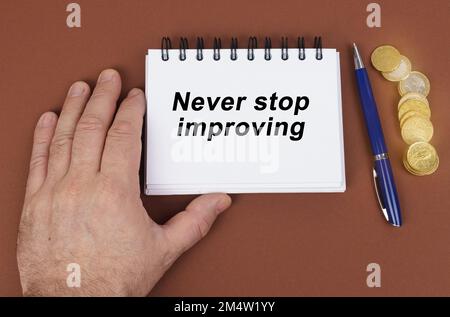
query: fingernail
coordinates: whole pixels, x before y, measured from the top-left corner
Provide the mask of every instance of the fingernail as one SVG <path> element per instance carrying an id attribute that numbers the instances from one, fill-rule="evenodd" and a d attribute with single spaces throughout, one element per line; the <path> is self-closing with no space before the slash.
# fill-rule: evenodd
<path id="1" fill-rule="evenodd" d="M 130 90 L 129 95 L 128 93 L 128 97 L 132 97 L 137 95 L 141 93 L 141 90 L 136 88 L 132 88 L 134 89 Z"/>
<path id="2" fill-rule="evenodd" d="M 105 82 L 109 81 L 113 79 L 116 73 L 114 70 L 108 69 L 103 71 L 102 71 L 99 77 L 98 82 Z"/>
<path id="3" fill-rule="evenodd" d="M 84 92 L 84 86 L 82 83 L 76 82 L 71 87 L 68 94 L 70 97 L 74 97 L 82 95 Z"/>
<path id="4" fill-rule="evenodd" d="M 228 208 L 231 204 L 231 199 L 228 195 L 224 195 L 223 197 L 219 199 L 216 203 L 216 209 L 219 211 L 217 212 L 221 212 Z"/>
<path id="5" fill-rule="evenodd" d="M 52 123 L 54 119 L 54 115 L 52 113 L 48 112 L 47 112 L 42 115 L 41 116 L 38 122 L 38 126 L 43 128 L 51 126 L 51 122 Z"/>

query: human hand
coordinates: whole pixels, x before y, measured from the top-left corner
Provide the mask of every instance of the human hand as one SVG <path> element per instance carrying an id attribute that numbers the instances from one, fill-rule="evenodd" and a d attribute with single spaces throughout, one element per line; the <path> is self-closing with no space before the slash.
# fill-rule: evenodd
<path id="1" fill-rule="evenodd" d="M 89 86 L 83 82 L 76 82 L 70 89 L 59 117 L 50 111 L 42 115 L 36 127 L 18 241 L 17 257 L 22 287 L 25 295 L 65 296 L 80 295 L 85 296 L 120 295 L 145 296 L 177 258 L 205 235 L 218 215 L 232 203 L 230 197 L 224 194 L 211 194 L 198 197 L 165 224 L 160 226 L 149 218 L 140 198 L 139 171 L 141 152 L 141 132 L 145 107 L 145 97 L 141 90 L 133 89 L 123 101 L 115 115 L 116 105 L 121 89 L 121 78 L 115 70 L 105 70 L 101 74 L 91 97 Z M 81 269 L 81 288 L 71 288 L 65 283 L 68 275 L 66 268 L 71 263 L 77 263 Z"/>

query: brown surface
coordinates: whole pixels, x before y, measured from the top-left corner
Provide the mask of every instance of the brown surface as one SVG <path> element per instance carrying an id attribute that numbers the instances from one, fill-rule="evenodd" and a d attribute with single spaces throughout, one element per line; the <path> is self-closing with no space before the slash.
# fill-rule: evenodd
<path id="1" fill-rule="evenodd" d="M 1 73 L 0 160 L 1 189 L 0 194 L 0 295 L 21 295 L 15 256 L 15 245 L 34 126 L 39 114 L 48 110 L 58 110 L 70 84 L 79 78 L 93 83 L 99 71 L 107 67 L 115 67 L 124 75 L 124 89 L 144 85 L 144 56 L 147 48 L 159 48 L 161 36 L 168 35 L 175 39 L 184 34 L 192 41 L 196 35 L 203 35 L 211 48 L 211 37 L 220 36 L 228 42 L 229 36 L 238 36 L 242 44 L 249 35 L 271 36 L 273 41 L 285 35 L 293 39 L 301 33 L 309 38 L 321 33 L 326 47 L 337 47 L 341 52 L 346 160 L 347 192 L 343 194 L 305 194 L 233 195 L 234 205 L 217 222 L 208 236 L 180 259 L 154 289 L 152 295 L 289 295 L 450 295 L 450 202 L 449 91 L 450 43 L 448 39 L 450 9 L 448 0 L 420 1 L 376 1 L 382 5 L 382 29 L 370 29 L 365 25 L 367 1 L 260 1 L 80 1 L 82 12 L 82 29 L 70 29 L 65 26 L 67 1 L 2 1 L 0 5 Z M 370 67 L 369 72 L 378 104 L 397 182 L 405 224 L 399 231 L 387 225 L 379 212 L 372 185 L 369 146 L 356 91 L 350 45 L 353 40 L 358 43 L 368 64 L 369 54 L 378 44 L 391 43 L 412 60 L 414 68 L 428 74 L 432 84 L 430 99 L 435 135 L 432 141 L 440 154 L 441 166 L 435 175 L 421 178 L 409 175 L 401 165 L 401 156 L 405 146 L 401 140 L 396 114 L 397 95 L 396 88 Z M 150 213 L 157 221 L 162 221 L 183 208 L 192 197 L 143 198 Z M 369 289 L 366 285 L 366 265 L 371 262 L 379 263 L 382 268 L 382 289 Z"/>

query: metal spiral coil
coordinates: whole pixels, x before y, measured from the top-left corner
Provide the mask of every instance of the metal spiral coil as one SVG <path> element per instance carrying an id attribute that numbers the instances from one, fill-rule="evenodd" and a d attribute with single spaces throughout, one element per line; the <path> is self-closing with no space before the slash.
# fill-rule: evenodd
<path id="1" fill-rule="evenodd" d="M 237 56 L 238 42 L 237 38 L 232 38 L 231 41 L 231 48 L 230 59 L 234 61 L 237 60 Z"/>
<path id="2" fill-rule="evenodd" d="M 288 38 L 286 37 L 282 37 L 281 57 L 284 61 L 289 58 L 288 53 Z"/>
<path id="3" fill-rule="evenodd" d="M 264 56 L 265 60 L 269 61 L 272 58 L 271 53 L 272 44 L 271 43 L 271 38 L 267 37 L 265 39 L 265 47 Z"/>
<path id="4" fill-rule="evenodd" d="M 213 59 L 216 61 L 220 60 L 220 55 L 221 43 L 221 39 L 219 38 L 214 38 L 213 56 Z"/>
<path id="5" fill-rule="evenodd" d="M 314 47 L 316 50 L 316 59 L 318 60 L 322 60 L 323 56 L 322 49 L 322 40 L 320 36 L 319 37 L 315 37 L 314 42 Z"/>
<path id="6" fill-rule="evenodd" d="M 247 57 L 250 61 L 254 60 L 254 49 L 258 48 L 257 47 L 257 38 L 253 36 L 254 37 L 250 37 L 248 41 L 248 52 Z"/>
<path id="7" fill-rule="evenodd" d="M 187 38 L 182 38 L 184 37 L 180 38 L 180 46 L 179 51 L 180 49 L 179 59 L 182 61 L 186 60 L 186 51 L 189 47 Z"/>
<path id="8" fill-rule="evenodd" d="M 172 44 L 169 37 L 163 37 L 161 41 L 161 57 L 163 61 L 168 61 L 170 57 L 170 50 L 172 50 Z M 255 58 L 255 50 L 258 46 L 258 38 L 253 36 L 248 38 L 247 59 L 252 62 Z M 179 60 L 184 62 L 187 58 L 187 51 L 189 48 L 188 38 L 181 37 L 179 43 Z M 314 38 L 315 60 L 323 60 L 323 49 L 321 36 L 317 36 Z M 218 62 L 221 58 L 222 42 L 220 37 L 215 37 L 213 43 L 213 59 Z M 204 56 L 203 52 L 205 48 L 203 37 L 197 37 L 196 46 L 196 59 L 199 61 L 203 60 Z M 268 61 L 272 60 L 272 42 L 270 37 L 265 37 L 264 46 L 264 59 Z M 306 60 L 305 40 L 304 37 L 298 37 L 297 41 L 298 55 L 299 60 Z M 281 37 L 281 59 L 285 61 L 289 59 L 289 54 L 288 37 Z M 230 53 L 230 59 L 235 62 L 238 58 L 238 39 L 235 37 L 231 38 Z"/>

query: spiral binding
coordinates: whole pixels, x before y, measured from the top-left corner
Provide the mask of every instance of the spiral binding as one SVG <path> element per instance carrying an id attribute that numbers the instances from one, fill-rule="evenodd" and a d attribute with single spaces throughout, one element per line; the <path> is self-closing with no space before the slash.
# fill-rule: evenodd
<path id="1" fill-rule="evenodd" d="M 267 37 L 265 39 L 265 49 L 264 56 L 265 60 L 271 60 L 271 50 L 272 46 L 271 42 L 271 38 Z"/>
<path id="2" fill-rule="evenodd" d="M 287 60 L 288 58 L 288 38 L 282 37 L 282 41 L 281 56 L 282 60 Z"/>
<path id="3" fill-rule="evenodd" d="M 203 55 L 204 43 L 203 38 L 199 37 L 198 39 L 197 37 L 197 52 L 196 57 L 199 61 L 203 60 Z"/>
<path id="4" fill-rule="evenodd" d="M 181 38 L 180 41 L 180 50 L 179 59 L 182 61 L 186 60 L 186 49 L 190 48 L 189 47 L 188 44 L 188 40 L 185 38 Z"/>
<path id="5" fill-rule="evenodd" d="M 168 61 L 170 57 L 168 51 L 172 49 L 172 44 L 169 37 L 163 37 L 161 43 L 161 57 L 163 61 Z M 258 46 L 257 37 L 249 37 L 247 52 L 247 59 L 251 61 L 255 59 L 254 51 Z M 222 43 L 221 38 L 215 37 L 213 44 L 213 59 L 218 62 L 221 58 Z M 179 44 L 179 60 L 184 61 L 187 59 L 186 51 L 189 47 L 187 38 L 181 37 Z M 319 36 L 314 38 L 315 59 L 322 60 L 323 56 L 322 38 Z M 305 45 L 305 41 L 304 37 L 298 37 L 297 41 L 298 55 L 298 60 L 306 60 Z M 268 61 L 272 59 L 272 42 L 270 37 L 265 37 L 264 46 L 264 59 Z M 197 37 L 196 46 L 196 59 L 199 61 L 203 60 L 204 41 L 202 37 Z M 281 60 L 289 60 L 288 49 L 288 37 L 281 37 Z M 238 50 L 238 41 L 236 37 L 231 38 L 230 53 L 230 59 L 234 61 L 238 59 L 237 48 Z"/>
<path id="6" fill-rule="evenodd" d="M 250 37 L 248 41 L 248 50 L 247 59 L 251 61 L 252 60 L 254 60 L 254 49 L 258 48 L 257 47 L 257 38 L 255 37 Z"/>
<path id="7" fill-rule="evenodd" d="M 219 38 L 214 38 L 213 58 L 216 61 L 220 60 L 220 55 L 221 43 L 221 39 Z"/>
<path id="8" fill-rule="evenodd" d="M 234 61 L 237 60 L 237 54 L 238 42 L 237 38 L 232 38 L 231 41 L 231 46 L 230 51 L 231 51 L 230 55 L 230 59 Z"/>

